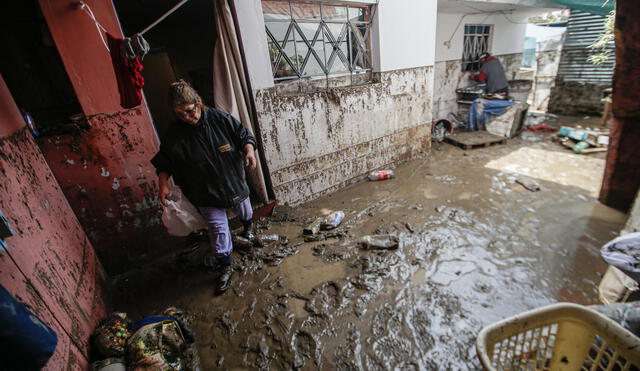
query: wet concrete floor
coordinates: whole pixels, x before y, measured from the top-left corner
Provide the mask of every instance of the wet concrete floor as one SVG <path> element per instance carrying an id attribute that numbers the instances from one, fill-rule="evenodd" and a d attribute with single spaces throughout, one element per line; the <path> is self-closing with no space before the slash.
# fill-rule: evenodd
<path id="1" fill-rule="evenodd" d="M 122 296 L 123 308 L 134 315 L 146 315 L 174 305 L 192 313 L 203 369 L 428 369 L 480 369 L 475 352 L 475 336 L 483 326 L 517 313 L 557 301 L 597 304 L 597 286 L 606 266 L 599 256 L 598 247 L 616 236 L 626 219 L 624 214 L 599 204 L 596 198 L 604 166 L 604 154 L 576 155 L 549 140 L 549 135 L 525 133 L 503 145 L 465 151 L 447 144 L 436 143 L 429 158 L 413 161 L 396 168 L 396 179 L 361 183 L 294 209 L 288 222 L 263 221 L 261 233 L 283 234 L 289 240 L 284 245 L 278 242 L 260 248 L 234 253 L 236 272 L 231 290 L 221 296 L 213 296 L 213 274 L 201 265 L 206 247 L 183 254 L 170 264 L 146 267 L 121 279 L 117 286 Z M 321 235 L 324 240 L 304 242 L 302 227 L 319 215 L 343 209 L 347 216 L 339 229 Z M 387 233 L 397 236 L 401 242 L 398 250 L 364 250 L 356 243 L 363 235 Z M 533 193 L 515 181 L 536 182 L 542 189 Z"/>

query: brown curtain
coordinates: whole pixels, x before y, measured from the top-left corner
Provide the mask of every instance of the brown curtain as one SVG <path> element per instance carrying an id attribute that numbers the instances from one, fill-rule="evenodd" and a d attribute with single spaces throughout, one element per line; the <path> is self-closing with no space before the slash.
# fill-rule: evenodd
<path id="1" fill-rule="evenodd" d="M 214 107 L 230 114 L 237 118 L 243 125 L 255 134 L 256 130 L 249 111 L 249 104 L 251 96 L 248 86 L 239 44 L 233 17 L 227 0 L 214 0 L 217 38 L 214 48 L 213 63 L 214 99 Z M 257 165 L 255 170 L 247 172 L 253 193 L 265 204 L 268 200 L 268 196 L 265 184 L 264 174 L 262 170 L 260 158 L 261 154 L 256 149 Z"/>

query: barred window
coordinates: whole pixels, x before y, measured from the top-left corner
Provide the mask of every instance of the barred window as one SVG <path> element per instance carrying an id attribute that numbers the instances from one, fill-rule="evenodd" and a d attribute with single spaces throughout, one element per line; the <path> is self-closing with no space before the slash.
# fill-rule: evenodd
<path id="1" fill-rule="evenodd" d="M 308 3 L 296 1 L 271 1 L 263 0 L 262 4 L 270 56 L 274 79 L 277 82 L 298 79 L 364 72 L 371 70 L 371 58 L 369 38 L 370 18 L 370 6 L 335 5 L 333 1 L 331 5 L 320 3 Z"/>
<path id="2" fill-rule="evenodd" d="M 492 29 L 492 25 L 465 25 L 465 29 L 463 45 L 462 68 L 463 71 L 477 71 L 480 69 L 479 56 L 490 49 L 490 45 Z"/>

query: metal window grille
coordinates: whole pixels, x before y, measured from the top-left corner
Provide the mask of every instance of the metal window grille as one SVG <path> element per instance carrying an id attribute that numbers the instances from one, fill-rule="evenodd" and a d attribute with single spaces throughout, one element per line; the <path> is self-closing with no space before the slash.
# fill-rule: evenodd
<path id="1" fill-rule="evenodd" d="M 478 71 L 480 67 L 479 56 L 490 49 L 491 34 L 492 26 L 490 25 L 465 25 L 465 29 L 463 45 L 462 67 L 463 71 Z"/>
<path id="2" fill-rule="evenodd" d="M 281 81 L 371 71 L 371 56 L 369 44 L 370 16 L 370 6 L 334 5 L 293 1 L 271 1 L 263 0 L 262 4 L 274 81 Z"/>

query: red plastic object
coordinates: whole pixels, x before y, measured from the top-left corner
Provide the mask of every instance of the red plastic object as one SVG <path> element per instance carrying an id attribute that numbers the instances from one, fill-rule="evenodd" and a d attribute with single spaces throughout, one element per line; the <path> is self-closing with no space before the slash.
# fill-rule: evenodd
<path id="1" fill-rule="evenodd" d="M 539 124 L 530 126 L 526 126 L 522 129 L 524 130 L 529 131 L 545 131 L 554 132 L 558 130 L 558 129 L 545 123 L 541 123 Z"/>

